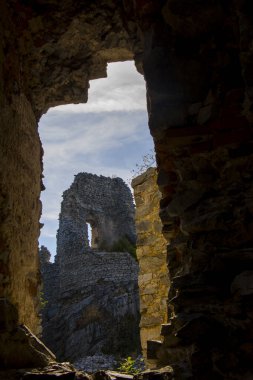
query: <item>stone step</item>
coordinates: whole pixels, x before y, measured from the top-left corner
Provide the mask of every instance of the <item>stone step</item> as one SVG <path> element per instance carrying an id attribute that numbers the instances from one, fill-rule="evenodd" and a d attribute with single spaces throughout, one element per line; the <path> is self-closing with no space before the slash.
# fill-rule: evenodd
<path id="1" fill-rule="evenodd" d="M 112 380 L 131 380 L 133 379 L 133 375 L 121 373 L 114 371 L 106 371 L 107 375 L 108 373 L 110 377 Z"/>
<path id="2" fill-rule="evenodd" d="M 139 374 L 135 375 L 135 380 L 155 380 L 153 379 L 160 380 L 175 380 L 174 371 L 173 373 L 173 368 L 169 366 L 164 367 L 159 369 L 153 369 L 144 371 Z"/>
<path id="3" fill-rule="evenodd" d="M 56 379 L 63 380 L 80 380 L 76 376 L 75 372 L 61 372 L 49 373 L 43 372 L 39 373 L 27 372 L 22 378 L 22 379 L 27 380 L 58 380 Z"/>
<path id="4" fill-rule="evenodd" d="M 170 323 L 166 323 L 168 324 L 162 324 L 161 327 L 161 335 L 164 336 L 171 335 L 172 331 L 172 324 Z"/>
<path id="5" fill-rule="evenodd" d="M 157 352 L 162 345 L 162 342 L 157 340 L 148 340 L 147 343 L 147 359 L 157 359 Z"/>

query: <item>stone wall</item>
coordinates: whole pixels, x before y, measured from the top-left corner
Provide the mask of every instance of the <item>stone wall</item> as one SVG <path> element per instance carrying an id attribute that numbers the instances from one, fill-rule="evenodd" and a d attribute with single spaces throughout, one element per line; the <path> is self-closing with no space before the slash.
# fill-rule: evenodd
<path id="1" fill-rule="evenodd" d="M 38 306 L 37 291 L 39 280 L 38 259 L 33 253 L 37 248 L 37 241 L 39 234 L 39 225 L 34 226 L 32 221 L 40 218 L 41 206 L 39 201 L 40 181 L 36 174 L 40 169 L 40 142 L 35 128 L 36 122 L 29 102 L 25 96 L 20 94 L 12 99 L 14 104 L 11 109 L 6 106 L 2 108 L 1 117 L 1 130 L 7 144 L 5 149 L 1 149 L 1 166 L 8 168 L 7 172 L 1 171 L 0 209 L 2 222 L 1 227 L 1 274 L 0 297 L 10 300 L 19 312 L 19 321 L 26 324 L 35 332 L 39 332 Z M 33 162 L 28 168 L 26 164 L 27 160 Z M 17 174 L 13 177 L 12 170 L 17 170 Z M 27 192 L 26 186 L 30 188 L 31 192 Z M 24 239 L 30 235 L 31 240 Z M 12 134 L 7 134 L 10 128 Z M 36 200 L 33 195 L 37 194 Z"/>
<path id="2" fill-rule="evenodd" d="M 106 66 L 108 61 L 124 60 L 133 58 L 132 46 L 137 38 L 130 39 L 121 19 L 122 6 L 118 7 L 115 1 L 105 1 L 86 2 L 83 9 L 75 2 L 69 4 L 44 2 L 24 2 L 17 0 L 12 2 L 2 1 L 0 7 L 0 102 L 1 109 L 0 122 L 1 127 L 0 144 L 1 165 L 0 182 L 0 208 L 1 212 L 0 239 L 1 252 L 0 263 L 0 297 L 5 305 L 10 302 L 16 309 L 18 321 L 27 325 L 36 333 L 40 333 L 40 323 L 38 313 L 38 290 L 40 282 L 38 252 L 39 222 L 41 211 L 40 192 L 43 187 L 41 182 L 42 174 L 42 151 L 38 133 L 38 119 L 49 107 L 61 104 L 86 102 L 90 79 L 106 77 Z M 57 62 L 59 58 L 63 65 L 60 69 Z M 114 28 L 107 28 L 113 22 Z M 57 20 L 63 22 L 61 27 Z"/>
<path id="3" fill-rule="evenodd" d="M 43 293 L 46 303 L 42 313 L 43 329 L 43 340 L 56 354 L 59 359 L 76 361 L 88 356 L 106 354 L 125 356 L 139 352 L 140 347 L 138 326 L 139 320 L 138 267 L 137 261 L 127 252 L 105 252 L 100 246 L 100 242 L 112 249 L 116 242 L 127 236 L 133 243 L 135 239 L 134 206 L 130 190 L 120 178 L 110 178 L 84 173 L 79 173 L 68 190 L 64 192 L 59 223 L 59 228 L 57 238 L 57 252 L 55 263 L 49 261 L 50 254 L 44 246 L 40 249 L 41 266 L 44 288 Z M 98 229 L 96 250 L 89 246 L 86 222 L 89 220 Z"/>
<path id="4" fill-rule="evenodd" d="M 59 220 L 59 229 L 57 233 L 57 253 L 56 260 L 61 260 L 64 266 L 76 255 L 83 253 L 86 248 L 89 247 L 87 223 L 90 223 L 94 237 L 91 243 L 92 248 L 109 251 L 114 249 L 122 240 L 127 240 L 131 244 L 135 245 L 135 238 L 134 209 L 132 196 L 130 190 L 120 178 L 111 178 L 85 173 L 79 173 L 68 190 L 63 193 L 63 198 Z"/>
<path id="5" fill-rule="evenodd" d="M 43 341 L 56 355 L 58 359 L 75 361 L 79 359 L 98 354 L 111 354 L 117 356 L 126 356 L 138 352 L 139 348 L 139 333 L 138 328 L 139 320 L 138 273 L 138 264 L 127 252 L 86 252 L 79 256 L 75 256 L 64 272 L 56 263 L 43 263 L 42 268 L 42 274 L 44 286 L 43 297 L 47 303 L 42 311 Z"/>
<path id="6" fill-rule="evenodd" d="M 154 361 L 147 359 L 147 340 L 156 340 L 161 341 L 161 324 L 167 323 L 167 304 L 169 284 L 169 277 L 167 261 L 167 242 L 162 233 L 162 224 L 159 215 L 159 202 L 161 198 L 161 194 L 156 183 L 157 179 L 157 172 L 155 168 L 149 168 L 146 172 L 135 178 L 132 183 L 136 205 L 136 220 L 137 242 L 137 254 L 140 270 L 138 281 L 139 285 L 141 321 L 140 322 L 140 330 L 142 350 L 147 367 L 151 368 L 155 365 Z"/>
<path id="7" fill-rule="evenodd" d="M 38 294 L 39 276 L 37 251 L 39 231 L 38 221 L 40 217 L 41 209 L 39 198 L 41 188 L 40 184 L 41 170 L 41 148 L 34 111 L 27 93 L 25 94 L 22 86 L 21 59 L 17 46 L 15 21 L 12 17 L 8 4 L 1 2 L 0 7 L 1 20 L 0 31 L 0 106 L 1 110 L 0 119 L 0 160 L 1 164 L 0 175 L 0 282 L 1 315 L 8 315 L 8 306 L 9 302 L 16 310 L 18 322 L 27 324 L 37 334 L 40 330 L 38 311 Z"/>
<path id="8" fill-rule="evenodd" d="M 170 242 L 168 249 L 168 259 L 171 282 L 169 297 L 169 324 L 163 329 L 164 341 L 153 356 L 157 358 L 159 365 L 172 364 L 176 378 L 213 379 L 252 378 L 251 332 L 253 324 L 250 287 L 252 283 L 253 256 L 251 190 L 252 192 L 253 175 L 250 163 L 252 159 L 252 112 L 249 108 L 252 84 L 249 72 L 252 51 L 249 46 L 252 42 L 252 8 L 247 1 L 238 2 L 172 1 L 163 3 L 153 2 L 146 3 L 138 2 L 138 13 L 145 43 L 143 66 L 146 79 L 150 129 L 155 141 L 158 167 L 158 182 L 162 195 L 160 210 L 164 234 Z"/>
<path id="9" fill-rule="evenodd" d="M 154 139 L 158 168 L 158 182 L 162 195 L 160 206 L 164 234 L 171 241 L 168 253 L 172 284 L 169 296 L 171 323 L 167 328 L 164 348 L 156 354 L 161 364 L 172 363 L 177 378 L 211 379 L 252 378 L 252 249 L 252 192 L 253 174 L 251 170 L 253 133 L 252 124 L 252 5 L 250 0 L 232 1 L 158 0 L 100 1 L 29 1 L 11 0 L 0 3 L 0 75 L 1 137 L 0 141 L 1 167 L 1 299 L 16 306 L 19 322 L 27 322 L 34 330 L 38 326 L 36 314 L 36 288 L 38 284 L 37 239 L 39 228 L 40 203 L 41 155 L 36 123 L 43 112 L 53 105 L 87 101 L 88 80 L 105 76 L 107 62 L 134 58 L 139 71 L 144 74 L 147 85 L 147 100 L 150 130 Z M 3 330 L 8 329 L 8 310 L 4 315 Z M 34 280 L 31 287 L 26 278 Z M 24 307 L 26 301 L 30 306 Z"/>

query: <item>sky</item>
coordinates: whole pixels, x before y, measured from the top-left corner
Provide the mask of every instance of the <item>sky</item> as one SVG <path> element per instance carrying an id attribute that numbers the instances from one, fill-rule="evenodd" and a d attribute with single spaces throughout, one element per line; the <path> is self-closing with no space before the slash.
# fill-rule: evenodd
<path id="1" fill-rule="evenodd" d="M 42 192 L 41 197 L 43 207 L 41 222 L 45 225 L 42 229 L 39 244 L 47 247 L 54 257 L 56 250 L 56 235 L 63 191 L 69 188 L 74 179 L 74 175 L 80 172 L 85 172 L 112 177 L 121 177 L 128 185 L 133 175 L 133 171 L 142 161 L 142 157 L 153 149 L 153 142 L 149 132 L 148 126 L 146 104 L 146 91 L 144 79 L 137 71 L 132 61 L 108 64 L 107 78 L 90 81 L 89 98 L 86 104 L 72 104 L 51 108 L 41 119 L 39 125 L 39 131 L 44 151 L 43 163 L 44 167 L 44 183 L 46 190 Z"/>

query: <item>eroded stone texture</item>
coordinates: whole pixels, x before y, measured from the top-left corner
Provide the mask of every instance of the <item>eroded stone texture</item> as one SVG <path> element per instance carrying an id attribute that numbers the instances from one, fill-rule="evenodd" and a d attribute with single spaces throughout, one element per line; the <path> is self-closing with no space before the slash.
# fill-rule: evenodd
<path id="1" fill-rule="evenodd" d="M 49 261 L 50 254 L 44 246 L 40 252 L 42 273 L 44 286 L 43 297 L 47 302 L 43 311 L 43 338 L 45 342 L 56 354 L 58 358 L 68 360 L 79 360 L 85 357 L 100 353 L 125 356 L 139 350 L 139 328 L 138 263 L 128 252 L 106 252 L 102 247 L 113 250 L 117 243 L 127 237 L 133 242 L 135 241 L 134 208 L 132 196 L 129 187 L 119 178 L 110 178 L 84 173 L 79 173 L 70 187 L 63 195 L 57 240 L 57 254 L 54 264 Z M 87 220 L 97 229 L 96 249 L 92 249 L 88 243 Z"/>
<path id="2" fill-rule="evenodd" d="M 160 364 L 171 363 L 178 378 L 211 379 L 248 378 L 252 377 L 249 351 L 252 327 L 252 311 L 250 289 L 252 262 L 252 214 L 251 205 L 252 171 L 249 163 L 252 159 L 252 140 L 251 113 L 247 106 L 251 85 L 245 65 L 251 55 L 248 42 L 252 40 L 251 27 L 245 20 L 252 22 L 252 11 L 248 1 L 238 2 L 174 1 L 159 2 L 139 3 L 138 13 L 145 43 L 143 67 L 148 90 L 149 125 L 155 142 L 158 164 L 158 183 L 163 194 L 160 213 L 164 227 L 164 235 L 172 241 L 168 248 L 168 259 L 172 284 L 169 296 L 169 309 L 170 323 L 164 330 L 164 344 L 157 347 L 156 356 Z"/>
<path id="3" fill-rule="evenodd" d="M 36 334 L 40 331 L 38 315 L 38 286 L 39 282 L 38 259 L 34 254 L 37 250 L 37 241 L 39 234 L 39 224 L 33 222 L 40 217 L 41 207 L 39 199 L 40 185 L 40 175 L 39 177 L 41 149 L 36 126 L 36 121 L 30 104 L 25 96 L 21 94 L 13 96 L 11 108 L 5 104 L 1 109 L 0 119 L 3 147 L 0 151 L 1 171 L 0 209 L 1 217 L 1 233 L 0 244 L 1 248 L 0 269 L 0 297 L 12 302 L 19 312 L 18 323 L 26 323 Z M 17 171 L 15 176 L 12 175 L 13 171 Z M 27 165 L 29 161 L 31 165 Z"/>
<path id="4" fill-rule="evenodd" d="M 31 332 L 25 325 L 18 325 L 18 314 L 16 308 L 10 303 L 1 298 L 0 303 L 1 308 L 0 321 L 0 369 L 9 368 L 28 368 L 43 367 L 55 362 L 55 357 L 49 349 L 34 335 Z"/>
<path id="5" fill-rule="evenodd" d="M 89 80 L 105 77 L 107 62 L 133 59 L 133 55 L 141 50 L 141 44 L 138 37 L 134 35 L 130 36 L 122 17 L 123 3 L 114 0 L 90 1 L 86 0 L 80 4 L 74 1 L 63 2 L 53 1 L 17 2 L 17 8 L 13 7 L 11 11 L 14 18 L 19 35 L 17 46 L 22 56 L 22 74 L 26 79 L 24 83 L 31 96 L 31 101 L 39 116 L 50 107 L 60 104 L 86 102 L 88 96 Z M 132 29 L 136 30 L 136 25 L 131 25 Z M 61 62 L 60 68 L 57 62 Z"/>
<path id="6" fill-rule="evenodd" d="M 248 0 L 222 1 L 169 0 L 89 1 L 10 0 L 0 2 L 1 19 L 0 72 L 1 135 L 1 211 L 1 296 L 18 306 L 19 322 L 28 321 L 31 326 L 36 324 L 37 261 L 36 240 L 38 235 L 39 189 L 41 171 L 39 143 L 34 116 L 38 117 L 51 105 L 83 101 L 87 98 L 88 79 L 105 75 L 106 62 L 135 57 L 139 71 L 143 70 L 147 84 L 147 94 L 150 129 L 155 143 L 158 165 L 158 182 L 163 195 L 161 202 L 161 213 L 164 234 L 171 242 L 169 249 L 169 264 L 173 282 L 169 297 L 173 302 L 171 326 L 167 326 L 164 350 L 158 355 L 161 363 L 170 363 L 177 367 L 182 378 L 207 379 L 252 379 L 252 299 L 249 289 L 252 267 L 252 209 L 251 204 L 252 176 L 252 3 Z M 29 115 L 25 122 L 21 122 L 17 99 L 24 105 L 22 115 Z M 27 277 L 32 278 L 30 295 L 25 281 Z M 31 306 L 24 307 L 24 301 Z"/>
<path id="7" fill-rule="evenodd" d="M 135 245 L 135 240 L 134 207 L 131 192 L 121 178 L 111 178 L 85 173 L 79 173 L 68 190 L 63 193 L 63 199 L 59 221 L 59 229 L 57 233 L 57 253 L 56 260 L 64 260 L 64 265 L 72 259 L 74 255 L 79 255 L 83 253 L 85 248 L 89 247 L 87 222 L 92 227 L 92 236 L 91 247 L 95 249 L 108 251 L 115 250 L 117 245 L 124 239 Z"/>
<path id="8" fill-rule="evenodd" d="M 140 270 L 138 281 L 139 285 L 141 318 L 140 325 L 140 332 L 143 356 L 144 356 L 147 368 L 151 368 L 156 364 L 147 358 L 147 340 L 161 340 L 161 324 L 167 323 L 167 304 L 169 284 L 169 277 L 167 263 L 167 242 L 162 233 L 162 224 L 159 215 L 159 202 L 161 198 L 161 194 L 156 183 L 157 179 L 157 172 L 155 168 L 149 168 L 146 172 L 135 178 L 132 183 L 136 205 L 136 221 L 137 243 L 137 254 Z"/>
<path id="9" fill-rule="evenodd" d="M 27 369 L 6 370 L 0 371 L 1 379 L 8 380 L 48 380 L 92 380 L 93 377 L 83 372 L 79 371 L 69 363 L 52 363 L 42 368 L 38 368 L 34 369 L 33 368 Z"/>
<path id="10" fill-rule="evenodd" d="M 39 198 L 41 186 L 41 159 L 42 153 L 37 128 L 37 120 L 50 106 L 75 102 L 87 102 L 88 80 L 106 76 L 106 66 L 108 62 L 133 58 L 134 52 L 133 45 L 139 51 L 141 46 L 137 36 L 129 37 L 122 16 L 122 4 L 111 0 L 78 3 L 74 1 L 67 2 L 49 1 L 1 1 L 0 8 L 0 99 L 1 113 L 0 117 L 1 127 L 0 149 L 1 159 L 1 188 L 0 192 L 1 228 L 0 296 L 11 302 L 17 307 L 20 323 L 25 323 L 36 333 L 40 332 L 38 314 L 38 286 L 39 282 L 38 267 L 37 242 L 39 234 L 39 220 L 41 209 Z"/>

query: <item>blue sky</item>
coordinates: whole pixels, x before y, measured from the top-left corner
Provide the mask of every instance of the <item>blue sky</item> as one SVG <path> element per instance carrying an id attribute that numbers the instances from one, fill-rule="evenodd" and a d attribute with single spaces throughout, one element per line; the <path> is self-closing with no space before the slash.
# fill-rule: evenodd
<path id="1" fill-rule="evenodd" d="M 137 71 L 133 62 L 121 62 L 108 65 L 107 78 L 96 80 L 90 82 L 89 99 L 87 104 L 68 105 L 51 108 L 41 119 L 39 125 L 39 131 L 44 151 L 44 182 L 46 189 L 41 196 L 43 211 L 41 221 L 44 225 L 39 241 L 40 245 L 45 245 L 54 256 L 56 248 L 56 232 L 58 228 L 58 219 L 63 191 L 69 188 L 74 179 L 74 175 L 80 172 L 87 172 L 107 176 L 118 176 L 128 183 L 136 164 L 141 163 L 142 157 L 153 148 L 153 142 L 148 129 L 146 105 L 146 92 L 144 79 Z"/>

